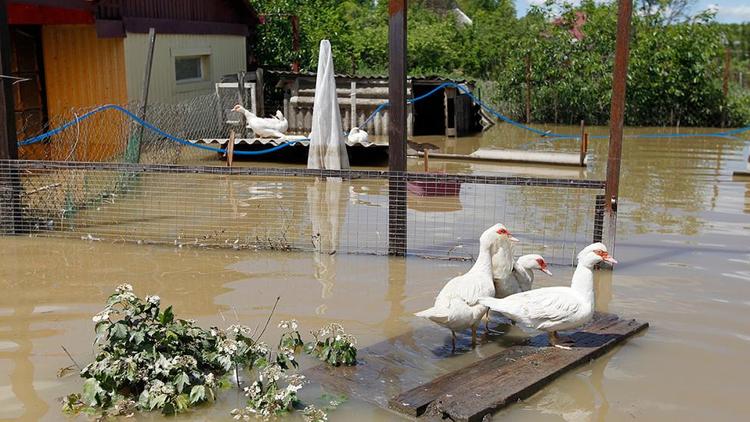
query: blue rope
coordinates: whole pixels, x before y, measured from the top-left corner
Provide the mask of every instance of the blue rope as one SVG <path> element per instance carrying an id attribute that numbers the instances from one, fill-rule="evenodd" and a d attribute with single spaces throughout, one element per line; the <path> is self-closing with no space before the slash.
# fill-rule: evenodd
<path id="1" fill-rule="evenodd" d="M 20 147 L 40 142 L 61 132 L 97 113 L 111 109 L 122 112 L 136 122 L 161 136 L 183 145 L 220 153 L 226 153 L 226 149 L 211 147 L 207 145 L 193 143 L 165 132 L 142 119 L 126 109 L 116 105 L 106 105 L 97 108 L 64 124 L 57 128 L 17 143 Z M 455 88 L 467 95 L 477 104 L 497 118 L 518 128 L 532 132 L 538 135 L 556 140 L 578 140 L 581 136 L 568 135 L 545 131 L 523 124 L 500 113 L 472 94 L 467 87 L 451 82 L 445 82 L 424 94 L 407 100 L 407 104 L 413 104 L 423 100 L 448 87 Z M 733 139 L 741 139 L 733 136 L 750 130 L 750 126 L 744 127 L 722 132 L 714 132 L 702 134 L 647 134 L 627 135 L 626 138 L 666 138 L 713 137 Z M 254 156 L 274 152 L 293 144 L 310 139 L 287 141 L 274 147 L 260 151 L 234 151 L 236 155 Z M 362 126 L 366 126 L 378 113 L 391 105 L 387 102 L 377 106 L 364 122 Z M 608 139 L 607 135 L 590 136 L 591 139 Z"/>
<path id="2" fill-rule="evenodd" d="M 497 118 L 516 127 L 529 131 L 547 138 L 551 138 L 555 140 L 579 140 L 581 136 L 568 135 L 545 131 L 526 125 L 510 118 L 500 113 L 490 106 L 479 99 L 465 86 L 451 82 L 447 82 L 438 86 L 427 93 L 420 96 L 407 100 L 407 104 L 412 104 L 425 99 L 447 87 L 452 87 L 457 89 L 471 98 L 473 102 L 479 105 L 488 112 Z M 702 134 L 646 134 L 626 135 L 625 138 L 668 138 L 713 137 L 733 139 L 740 139 L 733 136 L 750 130 L 750 126 L 745 127 L 722 132 L 713 132 Z M 375 116 L 375 115 L 391 105 L 386 102 L 378 106 L 375 110 L 365 121 L 363 126 L 366 126 Z M 609 137 L 605 135 L 598 135 L 594 136 L 590 136 L 590 139 L 608 139 Z"/>
<path id="3" fill-rule="evenodd" d="M 144 120 L 140 118 L 130 111 L 117 105 L 110 104 L 99 107 L 56 128 L 47 132 L 25 140 L 18 143 L 19 146 L 25 146 L 40 142 L 46 139 L 58 134 L 80 122 L 87 119 L 95 114 L 108 110 L 115 110 L 124 114 L 139 124 L 157 134 L 168 139 L 183 145 L 220 153 L 227 153 L 226 149 L 213 147 L 206 145 L 192 143 L 186 140 L 172 135 L 164 131 Z M 306 140 L 305 138 L 299 140 L 285 141 L 284 143 L 261 151 L 234 151 L 234 155 L 247 156 L 255 156 L 274 152 L 293 144 Z"/>

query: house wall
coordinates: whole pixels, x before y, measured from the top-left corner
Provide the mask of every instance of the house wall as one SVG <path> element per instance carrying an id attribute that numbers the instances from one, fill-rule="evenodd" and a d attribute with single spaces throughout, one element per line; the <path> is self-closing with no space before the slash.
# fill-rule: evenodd
<path id="1" fill-rule="evenodd" d="M 126 69 L 122 39 L 98 39 L 94 25 L 44 25 L 42 29 L 42 44 L 48 115 L 50 123 L 55 126 L 73 117 L 73 111 L 79 112 L 93 107 L 106 104 L 123 104 L 127 102 L 127 94 L 125 73 Z M 89 134 L 90 143 L 78 159 L 84 160 L 105 159 L 122 150 L 125 140 L 119 135 L 117 126 L 110 123 L 111 116 L 98 115 L 80 126 Z M 67 156 L 66 142 L 52 142 L 55 146 L 51 158 L 56 159 Z"/>
<path id="2" fill-rule="evenodd" d="M 221 35 L 203 35 L 157 34 L 151 77 L 149 96 L 149 103 L 173 103 L 214 92 L 214 84 L 218 82 L 222 75 L 235 73 L 246 70 L 246 38 L 241 36 Z M 127 80 L 127 97 L 132 101 L 139 101 L 141 98 L 146 56 L 148 49 L 148 34 L 128 33 L 124 41 L 124 50 Z M 175 59 L 179 56 L 207 56 L 205 73 L 203 81 L 177 83 L 175 75 Z"/>

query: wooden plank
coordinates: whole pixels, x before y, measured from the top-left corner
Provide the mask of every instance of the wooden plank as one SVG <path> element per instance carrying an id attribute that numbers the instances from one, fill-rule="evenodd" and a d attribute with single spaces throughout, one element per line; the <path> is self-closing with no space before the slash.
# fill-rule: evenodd
<path id="1" fill-rule="evenodd" d="M 593 322 L 569 337 L 576 342 L 573 350 L 563 350 L 547 346 L 546 335 L 535 336 L 528 344 L 515 346 L 456 371 L 441 376 L 428 383 L 400 394 L 390 400 L 389 407 L 412 417 L 420 416 L 428 419 L 450 419 L 456 421 L 479 421 L 485 416 L 519 400 L 528 397 L 570 369 L 600 356 L 629 337 L 647 328 L 649 324 L 632 320 L 625 320 L 611 314 L 597 314 Z"/>

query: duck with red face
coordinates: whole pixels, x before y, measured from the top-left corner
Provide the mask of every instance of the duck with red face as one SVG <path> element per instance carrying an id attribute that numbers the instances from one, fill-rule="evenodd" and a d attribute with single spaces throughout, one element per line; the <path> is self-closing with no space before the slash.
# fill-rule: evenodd
<path id="1" fill-rule="evenodd" d="M 607 251 L 605 245 L 598 243 L 586 248 L 578 258 L 578 264 L 573 276 L 570 287 L 549 287 L 526 291 L 501 298 L 485 297 L 478 301 L 482 304 L 514 321 L 535 329 L 547 332 L 550 344 L 563 349 L 570 349 L 569 345 L 561 342 L 557 335 L 557 331 L 567 330 L 577 328 L 589 322 L 593 317 L 595 306 L 594 275 L 593 270 L 596 265 L 603 262 L 614 264 L 618 263 Z"/>

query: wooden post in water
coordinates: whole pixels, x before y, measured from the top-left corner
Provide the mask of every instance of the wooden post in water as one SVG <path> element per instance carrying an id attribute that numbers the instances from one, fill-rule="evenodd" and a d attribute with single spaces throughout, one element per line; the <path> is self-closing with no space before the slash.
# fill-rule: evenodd
<path id="1" fill-rule="evenodd" d="M 230 135 L 227 143 L 226 150 L 227 167 L 232 167 L 233 163 L 234 150 L 235 144 L 235 132 L 233 129 L 230 131 Z"/>
<path id="2" fill-rule="evenodd" d="M 18 160 L 14 103 L 12 87 L 13 79 L 2 77 L 0 81 L 0 160 Z M 17 168 L 9 162 L 6 168 L 0 168 L 0 173 L 7 173 L 6 186 L 0 187 L 8 189 L 9 194 L 0 197 L 0 199 L 6 199 L 0 205 L 0 229 L 6 230 L 8 234 L 16 234 L 20 220 L 20 181 Z M 0 0 L 0 75 L 11 75 L 11 49 L 10 32 L 7 20 L 7 5 L 5 0 Z"/>
<path id="3" fill-rule="evenodd" d="M 405 256 L 407 245 L 406 234 L 407 230 L 406 185 L 404 174 L 406 170 L 406 141 L 407 131 L 406 76 L 407 0 L 389 0 L 389 101 L 390 105 L 388 130 L 389 146 L 389 255 Z"/>
<path id="4" fill-rule="evenodd" d="M 619 0 L 616 39 L 615 59 L 614 63 L 610 123 L 610 133 L 605 196 L 605 206 L 607 211 L 609 236 L 607 240 L 610 250 L 614 251 L 616 232 L 617 202 L 618 198 L 624 120 L 626 85 L 629 50 L 629 41 L 632 13 L 632 0 Z"/>
<path id="5" fill-rule="evenodd" d="M 584 161 L 585 163 L 586 148 L 585 144 L 586 140 L 585 131 L 585 121 L 582 119 L 580 122 L 580 163 L 583 167 Z"/>

